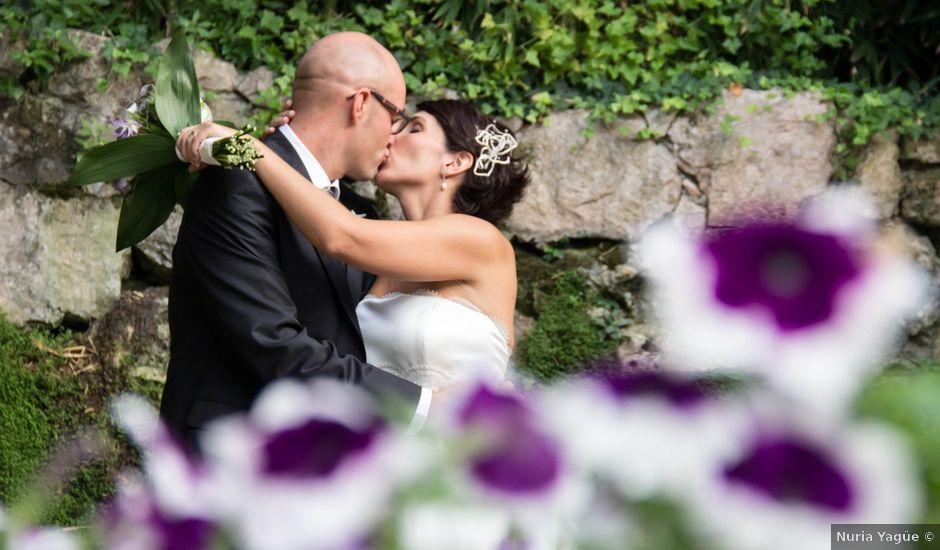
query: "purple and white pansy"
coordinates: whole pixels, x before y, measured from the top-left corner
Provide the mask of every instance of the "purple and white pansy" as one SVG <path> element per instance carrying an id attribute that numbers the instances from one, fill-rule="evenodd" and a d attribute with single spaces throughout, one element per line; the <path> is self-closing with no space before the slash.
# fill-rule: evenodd
<path id="1" fill-rule="evenodd" d="M 906 445 L 894 432 L 876 424 L 859 424 L 834 430 L 799 428 L 780 419 L 769 421 L 759 417 L 744 435 L 735 455 L 714 463 L 712 474 L 704 485 L 689 487 L 688 502 L 692 523 L 722 548 L 753 549 L 829 548 L 831 523 L 907 523 L 916 521 L 922 509 L 922 495 L 914 475 L 915 469 Z"/>
<path id="2" fill-rule="evenodd" d="M 464 547 L 456 537 L 460 532 L 472 532 L 479 548 L 494 548 L 519 543 L 528 548 L 553 548 L 563 544 L 574 530 L 573 525 L 589 499 L 589 490 L 585 481 L 572 469 L 560 443 L 544 423 L 545 419 L 534 403 L 517 393 L 495 388 L 482 380 L 466 384 L 423 433 L 442 450 L 438 463 L 442 489 L 439 498 L 410 504 L 399 519 L 403 547 L 409 547 L 422 536 L 414 527 L 431 522 L 429 518 L 457 516 L 462 509 L 466 517 L 451 531 L 442 531 L 432 538 L 446 547 Z"/>
<path id="3" fill-rule="evenodd" d="M 189 516 L 176 513 L 160 506 L 154 497 L 154 481 L 133 477 L 122 482 L 115 499 L 102 511 L 99 528 L 104 535 L 107 548 L 114 550 L 135 550 L 143 548 L 158 548 L 166 550 L 198 550 L 212 548 L 213 539 L 219 534 L 218 526 L 211 520 L 207 518 L 208 509 L 197 515 Z"/>
<path id="4" fill-rule="evenodd" d="M 400 437 L 377 416 L 371 399 L 359 390 L 330 380 L 309 384 L 296 381 L 281 381 L 273 384 L 258 398 L 249 415 L 222 419 L 210 427 L 202 441 L 207 466 L 214 476 L 215 489 L 226 496 L 225 502 L 218 502 L 220 520 L 245 548 L 348 548 L 365 540 L 388 509 L 390 499 L 396 489 L 409 481 L 422 470 L 426 457 L 411 440 Z"/>
<path id="5" fill-rule="evenodd" d="M 865 200 L 849 190 L 833 190 L 808 203 L 799 217 L 736 221 L 734 225 L 696 237 L 683 234 L 669 223 L 660 223 L 650 228 L 641 245 L 644 266 L 651 281 L 663 349 L 672 367 L 689 370 L 742 369 L 756 373 L 782 393 L 833 418 L 843 412 L 861 384 L 887 352 L 906 320 L 926 300 L 926 277 L 908 260 L 884 245 L 865 209 Z"/>
<path id="6" fill-rule="evenodd" d="M 686 376 L 661 370 L 629 370 L 613 371 L 608 369 L 603 375 L 585 377 L 550 388 L 540 398 L 541 407 L 552 427 L 553 434 L 562 442 L 576 469 L 590 473 L 613 485 L 624 497 L 640 500 L 657 496 L 683 496 L 688 486 L 707 474 L 710 464 L 731 452 L 745 423 L 746 417 L 726 400 L 716 399 L 697 381 Z"/>
<path id="7" fill-rule="evenodd" d="M 208 548 L 216 528 L 217 517 L 214 513 L 219 495 L 215 490 L 212 480 L 202 464 L 187 455 L 162 424 L 155 409 L 140 397 L 125 394 L 112 403 L 112 415 L 118 424 L 141 451 L 144 479 L 131 478 L 123 484 L 114 503 L 109 507 L 104 517 L 104 529 L 109 541 L 109 547 L 120 548 L 157 547 L 162 548 Z"/>

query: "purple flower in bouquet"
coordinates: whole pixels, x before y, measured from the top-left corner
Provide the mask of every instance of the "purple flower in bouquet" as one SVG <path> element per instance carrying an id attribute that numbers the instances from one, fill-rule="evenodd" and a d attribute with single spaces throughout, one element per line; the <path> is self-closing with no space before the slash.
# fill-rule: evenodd
<path id="1" fill-rule="evenodd" d="M 170 42 L 160 60 L 155 84 L 144 86 L 135 102 L 126 111 L 124 117 L 112 120 L 118 140 L 87 150 L 79 157 L 67 184 L 79 186 L 126 178 L 133 182 L 122 203 L 115 246 L 118 252 L 143 240 L 167 220 L 176 205 L 185 206 L 198 174 L 188 173 L 188 163 L 183 163 L 176 149 L 176 139 L 182 129 L 210 118 L 212 113 L 200 98 L 199 87 L 187 42 L 182 29 L 176 29 Z M 202 160 L 227 168 L 252 169 L 260 154 L 247 134 L 254 129 L 246 126 L 235 135 L 212 142 Z"/>
<path id="2" fill-rule="evenodd" d="M 643 240 L 641 253 L 650 282 L 659 338 L 668 366 L 685 370 L 738 369 L 756 373 L 775 389 L 801 405 L 811 407 L 828 419 L 842 416 L 863 381 L 889 352 L 906 318 L 912 315 L 926 298 L 926 278 L 911 261 L 884 245 L 866 211 L 865 199 L 849 189 L 835 189 L 809 202 L 798 217 L 739 222 L 736 226 L 708 235 L 684 235 L 665 222 L 652 227 Z"/>
<path id="3" fill-rule="evenodd" d="M 132 118 L 118 118 L 112 119 L 111 123 L 114 128 L 117 139 L 124 139 L 138 135 L 141 128 L 141 123 Z"/>
<path id="4" fill-rule="evenodd" d="M 745 433 L 735 454 L 715 463 L 713 472 L 704 484 L 689 487 L 689 509 L 694 523 L 721 547 L 737 549 L 829 548 L 831 523 L 907 523 L 918 518 L 922 502 L 910 456 L 905 445 L 895 433 L 880 425 L 855 425 L 834 430 L 805 427 L 800 430 L 779 420 L 770 422 L 765 418 Z"/>
<path id="5" fill-rule="evenodd" d="M 112 185 L 113 188 L 120 193 L 124 194 L 130 190 L 131 184 L 131 180 L 128 178 L 121 178 L 121 179 L 114 181 Z"/>

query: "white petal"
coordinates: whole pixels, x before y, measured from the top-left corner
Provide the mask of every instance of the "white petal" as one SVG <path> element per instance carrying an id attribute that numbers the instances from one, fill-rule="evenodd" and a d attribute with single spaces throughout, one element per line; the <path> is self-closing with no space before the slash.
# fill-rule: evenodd
<path id="1" fill-rule="evenodd" d="M 158 436 L 160 428 L 159 415 L 154 407 L 141 397 L 133 394 L 123 394 L 113 400 L 111 406 L 112 416 L 123 430 L 140 449 L 147 451 L 152 450 Z"/>

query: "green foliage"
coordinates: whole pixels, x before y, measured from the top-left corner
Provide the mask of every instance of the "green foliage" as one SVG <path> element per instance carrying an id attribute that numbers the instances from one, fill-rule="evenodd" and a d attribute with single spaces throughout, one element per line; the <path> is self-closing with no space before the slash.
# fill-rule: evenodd
<path id="1" fill-rule="evenodd" d="M 902 135 L 918 136 L 926 129 L 940 127 L 940 105 L 936 98 L 940 72 L 934 53 L 940 44 L 940 8 L 930 0 L 907 0 L 897 3 L 842 0 L 645 0 L 639 2 L 507 0 L 394 0 L 389 3 L 223 0 L 188 3 L 156 0 L 116 5 L 104 0 L 46 0 L 0 9 L 0 20 L 23 47 L 13 48 L 11 59 L 27 68 L 25 76 L 0 78 L 0 93 L 16 95 L 29 80 L 46 78 L 57 64 L 83 54 L 67 38 L 66 27 L 113 34 L 115 43 L 107 50 L 119 75 L 133 64 L 152 66 L 155 52 L 151 44 L 167 35 L 172 24 L 183 27 L 194 46 L 208 49 L 245 71 L 265 64 L 278 75 L 274 86 L 251 100 L 262 110 L 251 122 L 263 128 L 288 93 L 295 63 L 313 40 L 335 30 L 361 30 L 375 36 L 397 54 L 412 94 L 433 98 L 450 89 L 478 102 L 488 112 L 535 121 L 554 109 L 586 108 L 605 121 L 657 107 L 667 111 L 691 112 L 710 104 L 731 84 L 764 89 L 817 90 L 833 101 L 842 149 L 840 154 L 865 142 L 882 127 L 896 126 Z"/>
<path id="2" fill-rule="evenodd" d="M 837 28 L 844 29 L 852 41 L 844 47 L 822 54 L 830 60 L 829 74 L 841 81 L 852 82 L 867 86 L 880 85 L 902 85 L 922 94 L 935 93 L 940 85 L 940 65 L 936 60 L 937 46 L 940 42 L 940 4 L 932 0 L 898 0 L 894 1 L 842 1 L 821 6 L 824 14 L 833 20 Z"/>
<path id="3" fill-rule="evenodd" d="M 865 390 L 857 405 L 858 412 L 864 416 L 879 418 L 892 424 L 907 435 L 920 467 L 921 482 L 927 497 L 925 514 L 922 523 L 940 523 L 940 425 L 936 422 L 940 414 L 940 363 L 927 363 L 917 369 L 899 368 L 889 369 L 870 384 Z"/>
<path id="4" fill-rule="evenodd" d="M 199 88 L 190 50 L 182 29 L 176 29 L 165 53 L 160 60 L 155 86 L 154 104 L 161 124 L 170 136 L 177 136 L 183 128 L 197 124 L 201 121 L 199 97 Z"/>
<path id="5" fill-rule="evenodd" d="M 563 375 L 578 371 L 591 361 L 608 357 L 614 354 L 617 341 L 609 338 L 604 329 L 593 320 L 589 312 L 601 299 L 600 294 L 589 285 L 584 277 L 575 271 L 562 271 L 533 290 L 533 301 L 537 316 L 534 327 L 520 344 L 519 367 L 542 381 L 549 381 Z"/>

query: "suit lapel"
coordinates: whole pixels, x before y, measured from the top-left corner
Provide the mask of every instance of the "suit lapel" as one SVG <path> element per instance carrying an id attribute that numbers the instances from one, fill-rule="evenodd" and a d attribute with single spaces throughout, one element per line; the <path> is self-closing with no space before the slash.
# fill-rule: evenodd
<path id="1" fill-rule="evenodd" d="M 336 259 L 324 254 L 311 244 L 324 270 L 327 274 L 334 291 L 342 304 L 344 313 L 358 332 L 360 331 L 355 312 L 355 303 L 353 299 L 351 289 L 352 281 L 348 281 L 346 265 Z M 294 148 L 280 132 L 276 132 L 265 140 L 266 144 L 308 180 L 310 177 Z M 291 224 L 293 231 L 298 231 L 296 227 Z M 307 241 L 306 237 L 301 236 L 302 240 Z"/>

